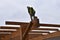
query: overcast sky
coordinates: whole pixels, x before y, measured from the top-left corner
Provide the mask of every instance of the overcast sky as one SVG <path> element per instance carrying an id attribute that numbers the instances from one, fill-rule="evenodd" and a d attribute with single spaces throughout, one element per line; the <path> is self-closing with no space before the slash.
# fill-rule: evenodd
<path id="1" fill-rule="evenodd" d="M 12 20 L 15 21 L 20 21 L 18 22 L 22 21 L 26 22 L 24 21 L 29 22 L 30 20 L 30 19 L 29 15 L 27 11 L 27 6 L 32 6 L 36 11 L 36 17 L 37 15 L 40 20 L 40 23 L 50 23 L 54 24 L 52 23 L 56 24 L 60 24 L 60 0 L 0 0 L 0 25 L 4 25 L 5 21 L 11 20 L 12 22 Z"/>

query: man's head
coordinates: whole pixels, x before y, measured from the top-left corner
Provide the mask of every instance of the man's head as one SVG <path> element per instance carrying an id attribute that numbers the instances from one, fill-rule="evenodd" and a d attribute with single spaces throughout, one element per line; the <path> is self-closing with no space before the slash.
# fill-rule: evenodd
<path id="1" fill-rule="evenodd" d="M 28 5 L 27 8 L 30 8 Z"/>

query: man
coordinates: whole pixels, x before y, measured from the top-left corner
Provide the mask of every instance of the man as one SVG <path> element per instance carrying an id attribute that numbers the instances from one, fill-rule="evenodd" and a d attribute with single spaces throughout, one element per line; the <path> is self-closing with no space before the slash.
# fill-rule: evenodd
<path id="1" fill-rule="evenodd" d="M 35 9 L 34 11 L 33 7 L 31 7 L 27 6 L 28 12 L 32 21 L 33 17 L 34 19 L 35 13 Z"/>

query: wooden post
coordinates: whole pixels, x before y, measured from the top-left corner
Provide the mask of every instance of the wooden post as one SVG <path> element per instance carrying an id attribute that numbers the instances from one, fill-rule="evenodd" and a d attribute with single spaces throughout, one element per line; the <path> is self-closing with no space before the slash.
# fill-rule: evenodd
<path id="1" fill-rule="evenodd" d="M 23 33 L 22 32 L 22 40 L 28 40 L 27 35 L 28 37 L 28 33 L 30 29 L 32 26 L 32 22 L 30 22 L 30 23 L 25 29 L 23 28 L 25 27 L 21 27 L 22 31 L 23 32 L 24 29 L 26 31 Z"/>

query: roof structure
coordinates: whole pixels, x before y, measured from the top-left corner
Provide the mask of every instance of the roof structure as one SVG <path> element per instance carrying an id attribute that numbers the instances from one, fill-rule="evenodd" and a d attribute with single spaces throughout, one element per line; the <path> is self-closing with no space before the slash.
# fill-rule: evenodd
<path id="1" fill-rule="evenodd" d="M 59 29 L 60 28 L 60 25 L 59 24 L 44 24 L 44 23 L 39 23 L 37 22 L 38 20 L 34 20 L 28 23 L 28 22 L 14 22 L 14 21 L 7 21 L 5 22 L 6 26 L 0 26 L 0 40 L 45 40 L 49 38 L 57 37 L 60 36 L 60 30 Z M 18 25 L 18 26 L 9 26 L 9 25 Z M 41 28 L 41 27 L 46 27 L 46 28 Z M 7 26 L 8 25 L 8 26 Z M 19 27 L 18 27 L 19 26 Z M 48 28 L 47 28 L 48 27 Z"/>

